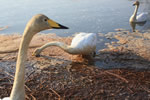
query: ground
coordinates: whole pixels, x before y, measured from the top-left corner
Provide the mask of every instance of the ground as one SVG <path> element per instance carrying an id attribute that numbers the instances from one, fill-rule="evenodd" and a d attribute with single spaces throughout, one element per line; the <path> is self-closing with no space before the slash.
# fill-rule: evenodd
<path id="1" fill-rule="evenodd" d="M 29 48 L 28 57 L 26 65 L 26 76 L 25 81 L 26 99 L 29 100 L 114 100 L 150 100 L 150 65 L 149 61 L 150 55 L 149 50 L 150 46 L 148 45 L 150 42 L 148 33 L 141 35 L 139 32 L 131 33 L 123 30 L 119 32 L 108 33 L 107 35 L 99 34 L 99 36 L 109 40 L 114 42 L 109 42 L 109 43 L 99 40 L 98 43 L 101 42 L 108 47 L 97 51 L 97 56 L 93 59 L 84 59 L 79 56 L 75 55 L 71 55 L 56 47 L 47 48 L 42 52 L 41 57 L 35 57 L 31 55 L 34 49 L 48 42 L 53 41 L 61 41 L 70 44 L 72 37 L 59 37 L 54 34 L 40 34 L 35 36 L 32 41 Z M 11 88 L 12 88 L 15 70 L 15 66 L 18 48 L 21 39 L 21 35 L 13 34 L 15 35 L 0 35 L 0 94 L 0 98 L 2 98 L 10 95 Z M 97 45 L 102 45 L 101 43 Z"/>

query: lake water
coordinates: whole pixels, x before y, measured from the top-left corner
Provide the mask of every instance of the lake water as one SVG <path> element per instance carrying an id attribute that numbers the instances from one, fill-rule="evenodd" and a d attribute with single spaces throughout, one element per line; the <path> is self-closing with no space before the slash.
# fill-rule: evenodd
<path id="1" fill-rule="evenodd" d="M 27 22 L 33 15 L 40 13 L 47 15 L 50 18 L 70 28 L 69 30 L 58 30 L 44 31 L 44 33 L 56 33 L 57 35 L 64 36 L 69 36 L 77 32 L 92 32 L 97 33 L 101 32 L 102 33 L 106 33 L 112 31 L 117 28 L 123 28 L 128 30 L 132 30 L 131 29 L 129 25 L 129 21 L 128 21 L 133 12 L 134 8 L 132 5 L 133 1 L 123 0 L 42 0 L 44 1 L 38 0 L 1 0 L 0 7 L 0 13 L 1 11 L 0 18 L 0 27 L 9 25 L 9 28 L 2 31 L 0 31 L 0 34 L 3 34 L 22 33 Z"/>

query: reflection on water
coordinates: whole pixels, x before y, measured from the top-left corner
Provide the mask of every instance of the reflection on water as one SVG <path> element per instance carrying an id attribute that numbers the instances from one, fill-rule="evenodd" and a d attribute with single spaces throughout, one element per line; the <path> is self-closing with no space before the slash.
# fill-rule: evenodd
<path id="1" fill-rule="evenodd" d="M 127 0 L 116 0 L 112 2 L 112 0 L 43 0 L 45 1 L 37 0 L 2 0 L 0 4 L 1 9 L 0 10 L 1 13 L 0 18 L 0 26 L 11 26 L 6 30 L 1 31 L 1 33 L 5 33 L 8 34 L 17 32 L 22 33 L 27 22 L 32 16 L 38 13 L 42 13 L 47 15 L 48 16 L 52 19 L 60 23 L 69 27 L 71 29 L 67 30 L 57 30 L 47 31 L 50 32 L 54 32 L 62 36 L 66 36 L 74 34 L 76 32 L 93 32 L 97 33 L 99 32 L 106 33 L 110 31 L 114 31 L 114 29 L 119 28 L 131 29 L 130 28 L 128 21 L 134 9 L 131 5 L 132 5 L 132 2 Z M 69 33 L 67 34 L 60 34 L 62 33 Z"/>

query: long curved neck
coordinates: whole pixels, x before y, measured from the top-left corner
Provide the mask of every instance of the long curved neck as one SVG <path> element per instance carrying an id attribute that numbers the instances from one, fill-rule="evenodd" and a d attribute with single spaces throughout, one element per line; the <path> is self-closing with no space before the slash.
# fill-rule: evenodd
<path id="1" fill-rule="evenodd" d="M 136 5 L 133 15 L 135 18 L 136 20 L 137 13 L 139 6 L 140 5 Z"/>
<path id="2" fill-rule="evenodd" d="M 19 49 L 17 61 L 16 66 L 15 78 L 14 81 L 13 86 L 10 97 L 11 99 L 12 100 L 25 100 L 25 92 L 24 85 L 25 69 L 25 63 L 27 56 L 27 50 L 30 42 L 33 36 L 31 33 L 30 35 L 31 31 L 27 28 L 26 28 L 23 35 Z"/>
<path id="3" fill-rule="evenodd" d="M 75 49 L 61 42 L 56 42 L 58 41 L 54 42 L 56 41 L 52 42 L 50 42 L 46 44 L 39 48 L 40 50 L 40 52 L 44 49 L 50 46 L 55 46 L 59 47 L 65 51 L 66 52 L 71 54 L 75 54 Z"/>

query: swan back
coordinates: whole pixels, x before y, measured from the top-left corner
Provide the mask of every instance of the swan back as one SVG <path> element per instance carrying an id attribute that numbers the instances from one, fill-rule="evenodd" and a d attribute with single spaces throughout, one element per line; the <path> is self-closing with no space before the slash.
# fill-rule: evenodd
<path id="1" fill-rule="evenodd" d="M 139 14 L 138 14 L 136 18 L 138 22 L 142 22 L 147 21 L 148 15 L 148 13 L 147 12 L 143 12 Z"/>
<path id="2" fill-rule="evenodd" d="M 83 54 L 88 54 L 94 51 L 95 51 L 96 47 L 97 37 L 96 39 L 96 34 L 94 33 L 80 33 L 76 35 L 73 39 L 71 45 L 71 47 L 75 49 L 76 51 L 76 53 Z"/>

